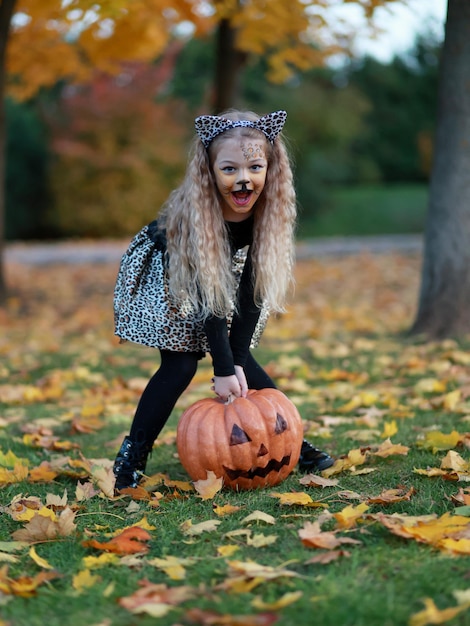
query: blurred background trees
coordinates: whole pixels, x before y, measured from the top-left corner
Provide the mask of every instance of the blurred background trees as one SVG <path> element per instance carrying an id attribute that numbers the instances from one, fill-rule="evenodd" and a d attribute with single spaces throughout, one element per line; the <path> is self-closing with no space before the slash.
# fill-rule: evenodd
<path id="1" fill-rule="evenodd" d="M 215 33 L 201 38 L 174 42 L 155 61 L 124 63 L 116 76 L 97 71 L 86 83 L 77 85 L 61 80 L 24 101 L 7 100 L 7 140 L 6 234 L 8 239 L 46 238 L 79 236 L 110 237 L 130 234 L 154 217 L 164 199 L 182 176 L 195 115 L 211 109 L 216 61 Z M 267 80 L 268 62 L 264 56 L 251 58 L 241 76 L 235 105 L 261 112 L 285 107 L 289 114 L 286 131 L 294 159 L 300 210 L 300 236 L 362 232 L 422 231 L 426 200 L 426 186 L 430 170 L 435 121 L 439 44 L 431 33 L 421 35 L 412 50 L 386 64 L 372 58 L 354 59 L 338 67 L 324 67 L 296 73 L 280 85 Z"/>

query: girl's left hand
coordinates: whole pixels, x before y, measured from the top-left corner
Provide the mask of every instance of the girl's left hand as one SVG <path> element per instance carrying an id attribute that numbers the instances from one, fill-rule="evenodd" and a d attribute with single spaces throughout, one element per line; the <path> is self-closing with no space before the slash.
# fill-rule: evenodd
<path id="1" fill-rule="evenodd" d="M 245 375 L 242 366 L 235 366 L 236 375 L 224 376 L 214 376 L 212 380 L 214 384 L 211 388 L 219 398 L 226 402 L 231 396 L 238 397 L 246 397 L 248 389 Z"/>
<path id="2" fill-rule="evenodd" d="M 237 378 L 240 385 L 241 391 L 241 397 L 247 397 L 248 387 L 247 381 L 243 367 L 239 365 L 235 365 L 235 374 Z"/>

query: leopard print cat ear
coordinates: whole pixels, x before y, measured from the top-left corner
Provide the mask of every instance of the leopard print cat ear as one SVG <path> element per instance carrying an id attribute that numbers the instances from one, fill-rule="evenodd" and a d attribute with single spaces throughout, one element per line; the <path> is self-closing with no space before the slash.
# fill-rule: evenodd
<path id="1" fill-rule="evenodd" d="M 247 127 L 256 129 L 264 133 L 268 140 L 272 143 L 282 130 L 288 114 L 283 110 L 279 110 L 265 115 L 255 121 L 244 120 L 234 121 L 218 116 L 212 116 L 208 115 L 200 116 L 195 119 L 195 129 L 204 146 L 207 148 L 216 136 L 231 128 L 242 127 Z"/>

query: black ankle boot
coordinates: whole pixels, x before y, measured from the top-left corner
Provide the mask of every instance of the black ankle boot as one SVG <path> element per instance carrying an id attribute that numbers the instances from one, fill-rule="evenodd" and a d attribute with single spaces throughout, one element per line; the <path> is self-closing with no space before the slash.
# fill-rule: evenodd
<path id="1" fill-rule="evenodd" d="M 334 462 L 333 458 L 325 452 L 316 448 L 306 440 L 304 439 L 302 443 L 300 456 L 298 464 L 299 470 L 302 472 L 309 472 L 322 471 L 332 466 Z"/>
<path id="2" fill-rule="evenodd" d="M 146 466 L 147 458 L 153 446 L 145 441 L 137 442 L 133 441 L 127 436 L 126 436 L 116 457 L 113 468 L 113 471 L 116 478 L 115 487 L 115 493 L 126 488 L 136 488 L 138 485 Z"/>

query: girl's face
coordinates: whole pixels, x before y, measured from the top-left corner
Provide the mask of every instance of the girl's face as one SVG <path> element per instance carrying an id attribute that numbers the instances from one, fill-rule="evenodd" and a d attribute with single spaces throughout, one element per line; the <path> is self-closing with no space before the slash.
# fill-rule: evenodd
<path id="1" fill-rule="evenodd" d="M 236 222 L 244 220 L 251 215 L 253 208 L 265 185 L 268 163 L 266 155 L 266 142 L 263 138 L 231 137 L 222 140 L 215 149 L 212 167 L 216 185 L 223 199 L 222 211 L 225 220 Z"/>

